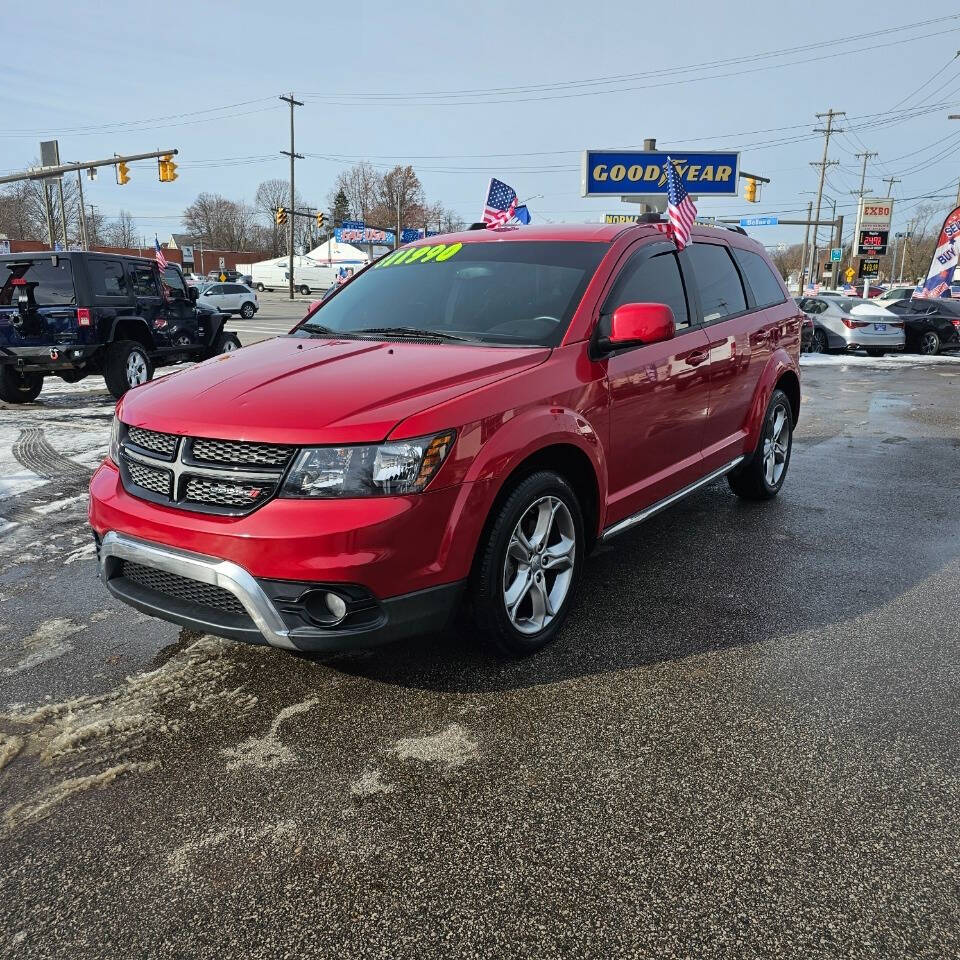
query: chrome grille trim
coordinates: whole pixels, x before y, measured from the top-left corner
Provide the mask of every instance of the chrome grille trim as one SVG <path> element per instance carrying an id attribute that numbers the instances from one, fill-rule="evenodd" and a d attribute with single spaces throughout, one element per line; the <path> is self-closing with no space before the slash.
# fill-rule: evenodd
<path id="1" fill-rule="evenodd" d="M 214 481 L 201 477 L 188 476 L 185 481 L 186 485 L 181 495 L 184 501 L 233 507 L 248 507 L 270 496 L 273 492 L 274 484 L 253 485 L 249 483 L 239 483 L 222 479 Z"/>

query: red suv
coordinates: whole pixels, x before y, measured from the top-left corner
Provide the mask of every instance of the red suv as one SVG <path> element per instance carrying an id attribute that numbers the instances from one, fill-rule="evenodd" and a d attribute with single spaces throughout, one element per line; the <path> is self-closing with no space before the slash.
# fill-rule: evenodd
<path id="1" fill-rule="evenodd" d="M 114 595 L 144 612 L 214 634 L 291 649 L 328 650 L 368 645 L 442 628 L 468 592 L 476 625 L 509 654 L 527 654 L 554 638 L 565 620 L 585 561 L 595 543 L 608 540 L 720 476 L 742 497 L 765 500 L 778 494 L 786 476 L 800 404 L 798 360 L 802 316 L 760 246 L 740 233 L 700 227 L 680 254 L 654 224 L 476 230 L 414 243 L 369 266 L 312 309 L 294 331 L 134 389 L 118 403 L 109 456 L 92 478 L 90 508 L 103 580 Z"/>

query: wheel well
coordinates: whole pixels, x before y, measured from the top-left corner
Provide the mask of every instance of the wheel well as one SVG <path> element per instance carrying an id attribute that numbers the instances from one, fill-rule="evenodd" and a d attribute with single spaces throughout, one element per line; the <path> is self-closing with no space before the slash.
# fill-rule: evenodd
<path id="1" fill-rule="evenodd" d="M 111 341 L 129 340 L 136 341 L 147 350 L 151 351 L 154 346 L 153 341 L 145 321 L 132 318 L 121 318 L 114 328 Z"/>
<path id="2" fill-rule="evenodd" d="M 502 503 L 521 480 L 539 470 L 549 469 L 563 476 L 572 487 L 577 495 L 583 514 L 588 553 L 596 537 L 599 505 L 599 492 L 595 470 L 588 456 L 579 448 L 571 444 L 559 443 L 539 449 L 519 464 L 504 481 L 490 510 L 487 521 L 488 526 L 496 516 Z"/>
<path id="3" fill-rule="evenodd" d="M 781 389 L 787 396 L 790 403 L 793 421 L 795 427 L 799 419 L 801 400 L 800 386 L 799 379 L 793 371 L 787 371 L 777 381 L 776 388 Z"/>

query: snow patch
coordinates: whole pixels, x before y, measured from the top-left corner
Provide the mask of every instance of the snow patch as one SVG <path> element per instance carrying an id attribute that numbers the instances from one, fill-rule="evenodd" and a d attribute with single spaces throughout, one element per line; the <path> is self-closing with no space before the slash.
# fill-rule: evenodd
<path id="1" fill-rule="evenodd" d="M 24 746 L 24 740 L 20 737 L 0 733 L 0 771 L 21 752 Z"/>
<path id="2" fill-rule="evenodd" d="M 281 725 L 291 717 L 308 712 L 320 703 L 320 699 L 315 697 L 283 708 L 273 721 L 266 735 L 261 738 L 251 737 L 234 747 L 224 749 L 221 753 L 225 756 L 231 758 L 227 765 L 227 769 L 232 770 L 244 766 L 249 766 L 261 769 L 273 769 L 296 761 L 296 754 L 280 741 L 279 732 Z"/>
<path id="3" fill-rule="evenodd" d="M 864 368 L 897 369 L 914 366 L 953 366 L 960 365 L 960 355 L 947 355 L 927 356 L 916 354 L 893 354 L 880 357 L 861 356 L 856 354 L 802 354 L 800 358 L 800 366 L 822 366 Z"/>
<path id="4" fill-rule="evenodd" d="M 479 755 L 478 747 L 459 724 L 452 723 L 445 729 L 431 736 L 400 739 L 390 749 L 399 759 L 440 764 L 447 770 L 457 768 L 477 759 Z"/>
<path id="5" fill-rule="evenodd" d="M 394 785 L 382 782 L 380 769 L 374 768 L 367 768 L 351 786 L 351 794 L 360 799 L 382 794 L 392 793 L 395 789 Z"/>
<path id="6" fill-rule="evenodd" d="M 65 618 L 55 618 L 43 622 L 34 633 L 22 640 L 22 644 L 25 654 L 16 665 L 3 668 L 2 674 L 8 676 L 23 672 L 62 655 L 73 649 L 73 645 L 68 641 L 69 637 L 84 630 L 85 626 L 76 624 Z"/>
<path id="7" fill-rule="evenodd" d="M 71 504 L 87 499 L 87 495 L 83 494 L 75 496 L 63 498 L 44 504 L 32 508 L 33 512 L 42 515 L 46 515 L 57 512 Z"/>
<path id="8" fill-rule="evenodd" d="M 169 872 L 180 874 L 189 871 L 198 855 L 202 855 L 205 860 L 209 858 L 208 849 L 229 843 L 231 850 L 242 847 L 245 861 L 251 858 L 250 847 L 288 847 L 296 843 L 299 835 L 299 825 L 295 820 L 285 819 L 262 827 L 256 830 L 250 830 L 242 825 L 209 832 L 197 839 L 180 845 L 168 855 Z"/>
<path id="9" fill-rule="evenodd" d="M 87 544 L 72 552 L 64 558 L 64 564 L 68 565 L 91 556 L 95 553 L 96 546 L 93 542 Z"/>

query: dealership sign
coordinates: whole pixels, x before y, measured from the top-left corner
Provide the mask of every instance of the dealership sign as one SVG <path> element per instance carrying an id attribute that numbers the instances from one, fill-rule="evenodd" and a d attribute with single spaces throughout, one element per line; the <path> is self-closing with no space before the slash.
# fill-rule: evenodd
<path id="1" fill-rule="evenodd" d="M 353 244 L 372 244 L 393 246 L 395 232 L 367 226 L 363 220 L 358 221 L 343 221 L 342 226 L 335 228 L 334 233 L 337 242 Z"/>
<path id="2" fill-rule="evenodd" d="M 668 154 L 663 151 L 626 151 L 586 150 L 582 156 L 581 196 L 636 196 L 667 195 L 666 166 Z M 687 192 L 695 196 L 736 196 L 739 164 L 739 152 L 696 152 L 672 151 L 669 155 Z"/>

